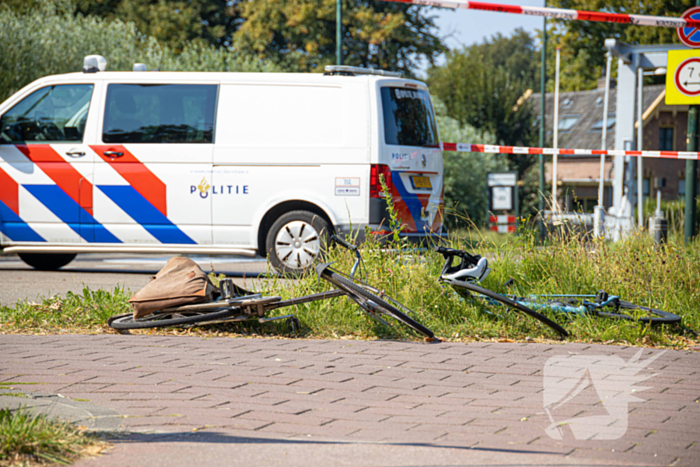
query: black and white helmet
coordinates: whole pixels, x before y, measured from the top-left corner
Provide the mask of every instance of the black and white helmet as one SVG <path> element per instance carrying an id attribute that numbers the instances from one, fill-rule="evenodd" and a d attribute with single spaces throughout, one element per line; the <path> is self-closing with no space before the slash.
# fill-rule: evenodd
<path id="1" fill-rule="evenodd" d="M 492 270 L 488 267 L 488 259 L 481 257 L 473 267 L 467 268 L 451 273 L 441 275 L 442 279 L 448 282 L 455 280 L 469 282 L 479 282 L 485 279 Z"/>

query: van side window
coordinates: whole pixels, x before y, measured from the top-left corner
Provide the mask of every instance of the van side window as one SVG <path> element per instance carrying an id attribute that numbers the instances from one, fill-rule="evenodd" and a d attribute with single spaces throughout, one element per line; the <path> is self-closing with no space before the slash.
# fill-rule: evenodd
<path id="1" fill-rule="evenodd" d="M 57 85 L 44 87 L 34 92 L 22 100 L 5 113 L 0 120 L 0 137 L 4 143 L 43 143 L 82 142 L 93 88 L 92 84 L 79 84 L 77 85 Z"/>
<path id="2" fill-rule="evenodd" d="M 385 143 L 389 145 L 412 146 L 432 146 L 438 143 L 436 124 L 428 92 L 422 90 L 391 87 L 382 87 L 381 92 L 384 122 Z"/>
<path id="3" fill-rule="evenodd" d="M 161 85 L 139 84 L 108 84 L 102 142 L 111 143 L 213 143 L 215 113 L 218 85 L 180 85 L 173 84 Z"/>

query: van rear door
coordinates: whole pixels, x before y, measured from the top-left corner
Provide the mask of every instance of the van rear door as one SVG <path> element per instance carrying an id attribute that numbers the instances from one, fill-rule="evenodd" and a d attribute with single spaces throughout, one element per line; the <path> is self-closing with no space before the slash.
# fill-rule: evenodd
<path id="1" fill-rule="evenodd" d="M 379 90 L 380 120 L 383 124 L 383 134 L 384 144 L 380 146 L 379 162 L 388 166 L 391 174 L 392 197 L 401 221 L 404 226 L 403 233 L 414 234 L 438 233 L 442 225 L 443 193 L 443 163 L 434 111 L 427 89 L 423 85 L 398 81 L 390 83 L 383 82 Z"/>

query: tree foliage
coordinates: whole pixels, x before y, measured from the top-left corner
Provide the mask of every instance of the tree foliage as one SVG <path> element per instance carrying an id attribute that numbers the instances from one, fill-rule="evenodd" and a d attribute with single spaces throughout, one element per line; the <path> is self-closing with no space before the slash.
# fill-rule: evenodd
<path id="1" fill-rule="evenodd" d="M 448 52 L 445 66 L 430 68 L 428 79 L 432 92 L 445 102 L 447 113 L 464 125 L 468 124 L 479 130 L 494 135 L 496 144 L 513 145 L 530 145 L 534 140 L 536 129 L 532 126 L 533 119 L 531 107 L 523 104 L 523 96 L 527 90 L 535 88 L 539 77 L 539 61 L 535 60 L 537 49 L 534 39 L 522 29 L 517 29 L 510 38 L 498 33 L 483 43 Z M 533 158 L 513 155 L 511 166 L 521 172 L 531 165 Z"/>
<path id="2" fill-rule="evenodd" d="M 109 20 L 119 20 L 126 23 L 133 23 L 140 33 L 153 37 L 162 44 L 180 53 L 186 43 L 200 40 L 215 46 L 229 45 L 233 34 L 237 28 L 240 20 L 236 7 L 237 1 L 223 0 L 59 0 L 63 4 L 73 5 L 74 13 L 86 16 L 93 16 Z M 0 0 L 18 13 L 25 13 L 38 8 L 47 2 L 42 0 Z"/>
<path id="3" fill-rule="evenodd" d="M 162 45 L 178 53 L 184 50 L 185 44 L 200 41 L 218 47 L 232 47 L 246 55 L 253 55 L 293 71 L 308 71 L 336 62 L 336 0 L 246 0 L 49 0 L 49 3 L 74 4 L 74 14 L 133 24 L 139 33 L 154 38 Z M 430 15 L 430 7 L 405 5 L 374 0 L 349 1 L 343 0 L 343 64 L 396 70 L 411 74 L 417 70 L 420 60 L 426 59 L 431 63 L 446 49 L 437 32 L 434 16 Z M 5 5 L 19 13 L 33 12 L 47 2 L 43 0 L 0 0 Z"/>
<path id="4" fill-rule="evenodd" d="M 215 46 L 225 46 L 231 44 L 231 37 L 237 28 L 240 19 L 234 2 L 226 0 L 76 0 L 77 12 L 87 15 L 92 15 L 110 19 L 119 19 L 125 22 L 133 22 L 139 32 L 154 37 L 161 43 L 179 52 L 188 41 L 201 40 Z"/>
<path id="5" fill-rule="evenodd" d="M 469 221 L 481 226 L 485 223 L 488 206 L 487 191 L 487 176 L 488 172 L 507 170 L 508 164 L 506 157 L 493 154 L 443 152 L 444 164 L 445 205 L 447 215 L 445 220 L 450 228 L 459 227 L 469 227 Z M 494 144 L 495 137 L 487 132 L 477 130 L 470 125 L 461 124 L 456 120 L 448 116 L 446 106 L 438 99 L 434 97 L 433 102 L 440 134 L 442 141 L 466 141 L 485 144 Z"/>
<path id="6" fill-rule="evenodd" d="M 604 39 L 615 38 L 631 44 L 662 44 L 679 43 L 675 28 L 666 28 L 583 21 L 551 20 L 548 24 L 548 73 L 550 91 L 554 90 L 554 47 L 561 47 L 561 63 L 560 86 L 561 91 L 571 91 L 595 89 L 597 79 L 601 77 L 605 63 L 605 54 Z M 635 0 L 549 0 L 548 7 L 617 13 L 680 17 L 683 12 L 689 8 L 695 6 L 695 0 L 646 0 L 642 2 Z"/>
<path id="7" fill-rule="evenodd" d="M 309 71 L 336 62 L 336 0 L 251 0 L 240 4 L 240 11 L 243 22 L 233 38 L 236 49 L 253 52 L 263 59 L 270 59 L 278 63 L 293 63 L 298 70 Z M 446 48 L 436 33 L 434 18 L 426 7 L 404 5 L 379 1 L 365 0 L 357 1 L 343 0 L 343 64 L 403 71 L 410 74 L 417 69 L 419 58 L 424 57 L 431 63 Z"/>
<path id="8" fill-rule="evenodd" d="M 36 9 L 18 10 L 0 6 L 0 48 L 4 51 L 0 56 L 0 102 L 25 85 L 43 76 L 82 70 L 84 55 L 101 54 L 108 60 L 108 70 L 131 70 L 134 62 L 145 62 L 149 69 L 157 68 L 166 71 L 279 71 L 274 65 L 263 63 L 256 58 L 209 45 L 202 42 L 184 43 L 182 53 L 176 54 L 168 46 L 163 46 L 154 38 L 140 34 L 134 24 L 91 16 L 87 17 L 75 13 L 70 2 L 45 2 Z"/>

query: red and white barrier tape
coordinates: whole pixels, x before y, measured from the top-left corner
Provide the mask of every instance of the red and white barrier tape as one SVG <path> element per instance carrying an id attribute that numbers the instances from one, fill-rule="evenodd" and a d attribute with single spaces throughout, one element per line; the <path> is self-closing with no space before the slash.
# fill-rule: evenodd
<path id="1" fill-rule="evenodd" d="M 480 2 L 445 0 L 383 0 L 394 2 L 439 7 L 468 9 L 555 18 L 560 19 L 590 21 L 648 26 L 678 28 L 685 27 L 691 27 L 700 28 L 700 20 L 630 14 L 607 13 L 565 9 L 530 6 L 520 6 Z"/>
<path id="2" fill-rule="evenodd" d="M 700 152 L 668 151 L 641 151 L 607 150 L 569 149 L 562 149 L 527 147 L 521 147 L 475 144 L 453 143 L 440 143 L 440 149 L 445 151 L 514 154 L 523 154 L 568 155 L 591 156 L 609 155 L 610 156 L 632 156 L 652 158 L 685 159 L 692 159 L 696 160 L 700 159 Z"/>

